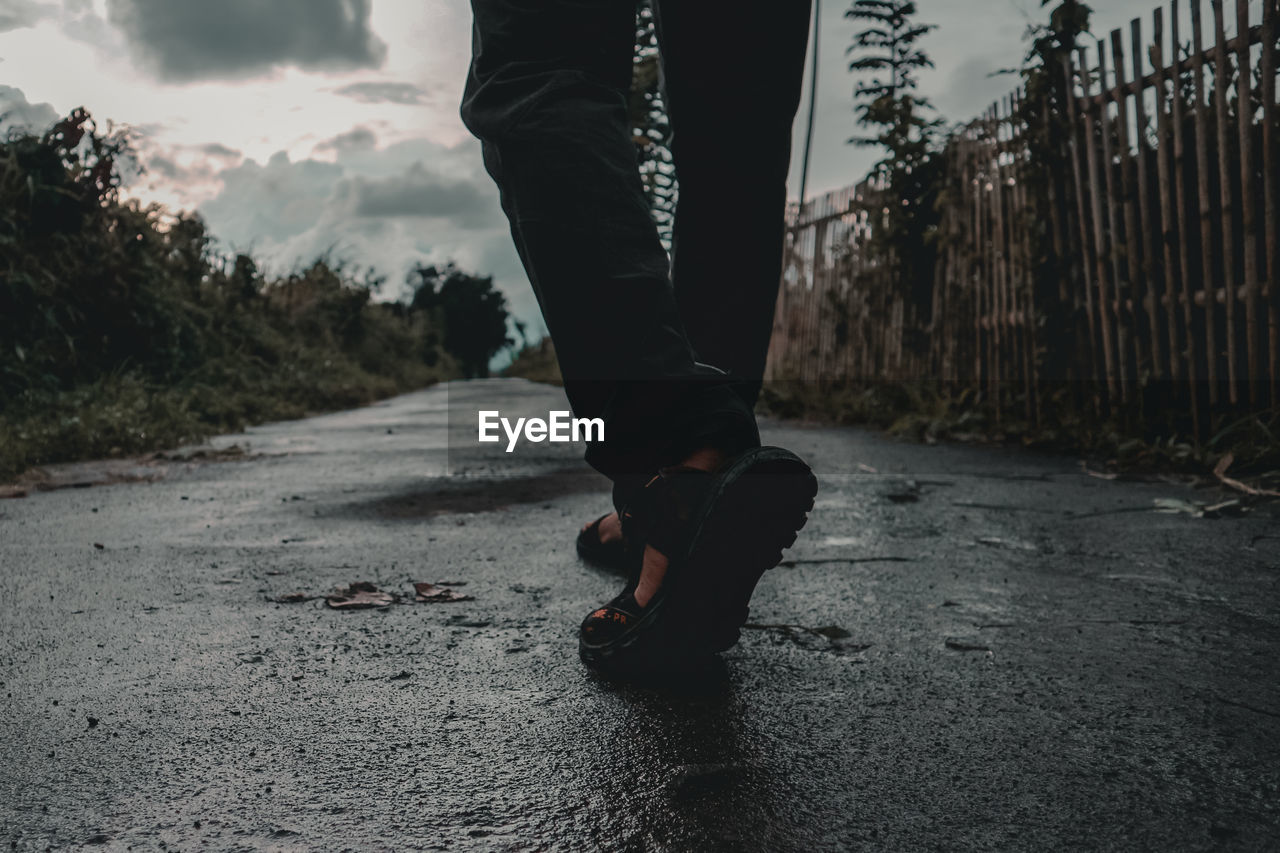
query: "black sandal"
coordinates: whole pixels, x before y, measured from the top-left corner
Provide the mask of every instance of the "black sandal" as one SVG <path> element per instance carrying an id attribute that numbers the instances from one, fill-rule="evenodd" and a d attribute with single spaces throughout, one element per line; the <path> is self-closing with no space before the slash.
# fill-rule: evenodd
<path id="1" fill-rule="evenodd" d="M 789 450 L 760 446 L 735 457 L 713 473 L 685 467 L 666 468 L 648 482 L 625 508 L 622 517 L 625 547 L 631 555 L 641 555 L 648 544 L 668 557 L 669 563 L 661 587 L 645 607 L 640 608 L 632 595 L 639 577 L 639 558 L 635 558 L 631 578 L 621 594 L 586 617 L 580 629 L 580 656 L 591 668 L 668 668 L 726 650 L 736 643 L 747 618 L 749 600 L 763 572 L 777 565 L 805 523 L 818 487 L 810 467 Z"/>
<path id="2" fill-rule="evenodd" d="M 627 558 L 626 548 L 622 539 L 606 543 L 600 540 L 599 524 L 610 514 L 606 513 L 579 532 L 576 542 L 576 549 L 579 557 L 589 564 L 608 571 L 625 576 L 629 574 L 631 565 Z"/>

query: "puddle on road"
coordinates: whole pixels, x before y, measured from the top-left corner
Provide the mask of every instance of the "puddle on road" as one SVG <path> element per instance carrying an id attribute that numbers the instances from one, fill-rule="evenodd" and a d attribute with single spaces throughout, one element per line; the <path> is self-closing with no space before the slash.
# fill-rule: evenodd
<path id="1" fill-rule="evenodd" d="M 419 520 L 445 514 L 485 513 L 516 505 L 546 502 L 570 495 L 590 493 L 608 494 L 609 486 L 607 481 L 590 468 L 556 469 L 545 474 L 518 477 L 477 479 L 435 478 L 416 488 L 382 496 L 369 500 L 343 504 L 323 513 L 330 516 L 362 517 L 371 515 L 383 519 Z"/>

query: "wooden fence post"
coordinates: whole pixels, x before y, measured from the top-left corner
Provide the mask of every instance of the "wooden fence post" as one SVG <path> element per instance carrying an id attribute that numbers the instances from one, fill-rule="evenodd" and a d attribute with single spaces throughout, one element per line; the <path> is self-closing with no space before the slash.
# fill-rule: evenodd
<path id="1" fill-rule="evenodd" d="M 1210 0 L 1215 20 L 1216 51 L 1215 56 L 1215 112 L 1219 168 L 1219 220 L 1221 225 L 1223 282 L 1225 294 L 1226 340 L 1228 380 L 1228 398 L 1232 404 L 1238 403 L 1238 381 L 1235 311 L 1236 294 L 1235 243 L 1236 228 L 1233 202 L 1233 172 L 1231 168 L 1232 147 L 1230 143 L 1227 107 L 1228 103 L 1228 52 L 1224 24 L 1223 0 Z"/>
<path id="2" fill-rule="evenodd" d="M 1208 134 L 1209 130 L 1209 94 L 1204 80 L 1205 66 L 1201 17 L 1201 0 L 1190 0 L 1193 26 L 1193 63 L 1196 104 L 1195 126 L 1198 198 L 1200 215 L 1201 288 L 1205 298 L 1205 316 L 1206 364 L 1210 406 L 1218 403 L 1220 380 L 1218 370 L 1219 350 L 1217 343 L 1217 298 L 1213 224 L 1214 213 L 1211 196 Z"/>

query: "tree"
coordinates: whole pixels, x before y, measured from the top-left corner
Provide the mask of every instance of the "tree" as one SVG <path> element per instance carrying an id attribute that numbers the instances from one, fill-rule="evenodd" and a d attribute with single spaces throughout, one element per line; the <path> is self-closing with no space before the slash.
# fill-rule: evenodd
<path id="1" fill-rule="evenodd" d="M 887 200 L 883 226 L 876 234 L 895 269 L 898 284 L 911 290 L 913 304 L 927 313 L 931 305 L 933 236 L 937 223 L 937 179 L 936 136 L 942 120 L 927 116 L 934 109 L 928 100 L 913 94 L 918 86 L 916 71 L 934 66 L 927 54 L 916 46 L 918 41 L 937 27 L 915 22 L 916 4 L 907 0 L 855 0 L 844 16 L 867 25 L 855 35 L 846 53 L 859 53 L 848 65 L 852 73 L 872 76 L 859 82 L 854 93 L 857 124 L 870 130 L 870 135 L 850 138 L 849 144 L 882 147 L 886 154 L 876 167 L 885 180 Z"/>
<path id="2" fill-rule="evenodd" d="M 1025 37 L 1030 45 L 1020 72 L 1023 78 L 1026 92 L 1024 102 L 1043 114 L 1066 119 L 1066 79 L 1063 72 L 1063 63 L 1075 53 L 1079 36 L 1089 32 L 1093 8 L 1077 0 L 1041 0 L 1041 8 L 1055 4 L 1047 24 L 1034 24 L 1028 27 Z M 1056 132 L 1046 129 L 1048 136 L 1057 136 Z M 1008 69 L 1003 73 L 1009 73 L 1020 69 Z"/>
<path id="3" fill-rule="evenodd" d="M 413 291 L 410 310 L 427 312 L 434 320 L 428 328 L 444 330 L 443 349 L 454 357 L 465 376 L 469 378 L 488 376 L 488 363 L 496 353 L 515 342 L 507 335 L 508 308 L 505 296 L 493 287 L 493 277 L 482 277 L 463 272 L 451 262 L 443 267 L 417 265 L 409 274 L 408 282 Z M 428 351 L 434 349 L 435 341 L 428 341 Z"/>
<path id="4" fill-rule="evenodd" d="M 1066 99 L 1068 82 L 1064 74 L 1064 62 L 1075 53 L 1079 36 L 1089 32 L 1092 7 L 1077 0 L 1041 0 L 1041 8 L 1057 3 L 1050 13 L 1048 24 L 1029 25 L 1025 38 L 1031 43 L 1021 70 L 1025 88 L 1024 104 L 1034 113 L 1026 116 L 1033 133 L 1033 144 L 1042 144 L 1046 156 L 1060 151 L 1060 128 L 1055 128 L 1052 120 L 1066 121 Z M 1030 121 L 1038 117 L 1042 121 Z"/>
<path id="5" fill-rule="evenodd" d="M 924 118 L 923 113 L 933 108 L 926 99 L 913 95 L 918 83 L 915 73 L 919 68 L 933 68 L 933 63 L 924 52 L 916 47 L 917 41 L 937 27 L 933 25 L 913 23 L 916 5 L 908 0 L 855 0 L 844 15 L 848 18 L 869 23 L 866 28 L 855 34 L 847 53 L 863 52 L 848 65 L 853 73 L 879 72 L 868 81 L 859 81 L 854 94 L 858 123 L 864 127 L 880 128 L 874 136 L 850 138 L 849 143 L 862 146 L 884 146 L 889 155 L 883 163 L 891 167 L 909 166 L 923 156 L 939 122 Z M 889 76 L 887 82 L 879 75 L 886 72 Z"/>
<path id="6" fill-rule="evenodd" d="M 1078 37 L 1089 31 L 1092 7 L 1077 0 L 1040 0 L 1042 8 L 1058 3 L 1052 11 L 1048 24 L 1032 25 L 1026 34 L 1031 43 L 1031 47 L 1025 60 L 1033 66 L 1041 68 L 1052 67 L 1056 74 L 1057 64 L 1076 49 Z"/>

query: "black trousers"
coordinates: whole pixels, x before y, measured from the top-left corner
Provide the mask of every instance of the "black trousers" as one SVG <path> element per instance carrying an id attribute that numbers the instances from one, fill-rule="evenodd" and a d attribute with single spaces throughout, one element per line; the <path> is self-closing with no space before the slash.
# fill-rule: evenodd
<path id="1" fill-rule="evenodd" d="M 679 194 L 671 259 L 660 243 L 641 184 L 627 108 L 636 28 L 635 0 L 473 0 L 473 56 L 461 107 L 462 121 L 481 141 L 486 169 L 497 183 L 515 243 L 555 344 L 570 403 L 579 417 L 604 417 L 606 441 L 589 446 L 587 461 L 617 483 L 648 475 L 699 446 L 715 446 L 731 453 L 760 443 L 752 410 L 764 367 L 780 275 L 791 128 L 798 104 L 808 31 L 809 0 L 764 0 L 753 5 L 716 0 L 658 0 L 655 8 Z"/>

